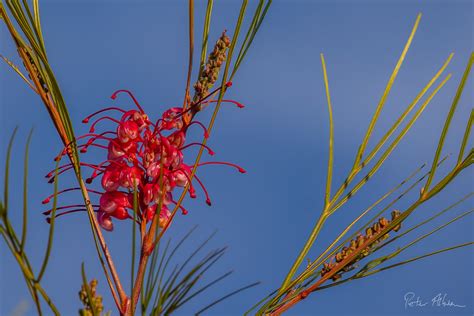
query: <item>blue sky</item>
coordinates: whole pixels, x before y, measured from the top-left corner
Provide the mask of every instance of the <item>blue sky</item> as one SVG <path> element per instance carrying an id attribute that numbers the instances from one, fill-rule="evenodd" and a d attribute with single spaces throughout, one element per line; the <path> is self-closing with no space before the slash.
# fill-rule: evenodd
<path id="1" fill-rule="evenodd" d="M 209 310 L 209 315 L 238 315 L 279 285 L 303 244 L 322 207 L 326 173 L 328 130 L 326 102 L 319 53 L 325 53 L 334 109 L 335 135 L 334 188 L 342 183 L 387 81 L 419 12 L 423 13 L 420 26 L 380 120 L 369 148 L 431 78 L 451 52 L 456 53 L 447 71 L 454 74 L 374 179 L 326 224 L 310 257 L 314 258 L 357 214 L 423 163 L 431 161 L 445 117 L 472 48 L 473 30 L 473 5 L 471 1 L 302 1 L 276 0 L 234 82 L 228 96 L 246 104 L 246 109 L 222 108 L 210 141 L 218 160 L 237 162 L 249 172 L 243 175 L 226 168 L 208 167 L 200 172 L 213 198 L 213 207 L 207 207 L 203 198 L 185 202 L 190 214 L 178 217 L 167 237 L 178 239 L 197 223 L 200 227 L 187 250 L 218 228 L 217 236 L 210 244 L 211 248 L 227 245 L 230 249 L 210 278 L 230 269 L 236 270 L 233 275 L 202 298 L 191 302 L 179 315 L 187 315 L 229 291 L 257 280 L 263 283 Z M 42 1 L 42 20 L 49 58 L 62 88 L 77 134 L 85 133 L 87 128 L 79 122 L 88 114 L 111 103 L 109 96 L 117 89 L 126 88 L 133 91 L 151 117 L 157 117 L 164 109 L 182 103 L 187 65 L 187 9 L 184 1 L 71 1 Z M 288 315 L 471 315 L 473 311 L 473 248 L 465 248 L 314 294 L 290 311 Z M 29 128 L 35 128 L 31 151 L 29 183 L 30 225 L 28 250 L 37 266 L 41 262 L 48 227 L 43 218 L 41 200 L 53 191 L 43 177 L 53 166 L 52 157 L 62 147 L 42 103 L 6 65 L 2 65 L 0 79 L 2 135 L 0 139 L 2 163 L 9 134 L 15 126 L 19 127 L 11 180 L 13 220 L 18 224 L 20 220 L 22 150 Z M 80 262 L 85 261 L 89 277 L 100 278 L 99 291 L 104 294 L 106 307 L 113 308 L 95 253 L 85 215 L 72 215 L 58 221 L 52 258 L 45 277 L 45 286 L 64 315 L 75 315 L 79 306 Z M 24 299 L 30 300 L 19 270 L 3 244 L 0 265 L 0 315 L 7 314 Z M 447 228 L 400 256 L 406 258 L 473 239 L 473 221 L 471 216 Z M 467 170 L 440 195 L 421 208 L 407 221 L 409 225 L 447 206 L 473 190 L 472 170 Z M 114 232 L 106 234 L 119 271 L 128 285 L 129 265 L 129 225 L 118 223 Z M 471 77 L 452 125 L 444 153 L 456 154 L 474 98 Z M 232 32 L 240 4 L 236 1 L 217 1 L 212 22 L 212 43 L 225 28 Z M 412 291 L 427 301 L 439 293 L 447 293 L 452 300 L 467 308 L 429 308 L 405 309 L 403 295 Z M 14 59 L 17 55 L 3 26 L 1 32 L 1 53 Z M 198 35 L 206 6 L 196 0 L 196 25 Z M 471 209 L 474 203 L 470 199 L 443 219 Z M 396 206 L 402 210 L 417 196 L 416 191 Z M 451 158 L 440 169 L 437 179 L 448 171 L 455 159 Z M 69 195 L 62 203 L 81 201 L 79 196 Z M 87 159 L 99 159 L 101 152 L 87 153 Z M 62 186 L 72 186 L 72 178 L 64 176 Z M 202 121 L 209 119 L 209 113 L 202 113 Z M 133 105 L 124 97 L 124 107 Z M 28 316 L 35 312 L 31 304 Z"/>

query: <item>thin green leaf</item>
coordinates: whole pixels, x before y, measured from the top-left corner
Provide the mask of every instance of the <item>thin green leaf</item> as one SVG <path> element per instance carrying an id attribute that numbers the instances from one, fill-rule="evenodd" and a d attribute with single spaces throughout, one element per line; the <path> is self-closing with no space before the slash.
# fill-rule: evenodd
<path id="1" fill-rule="evenodd" d="M 219 277 L 205 285 L 198 290 L 189 295 L 189 296 L 178 304 L 177 307 L 180 307 L 190 300 L 198 295 L 211 287 L 224 279 L 231 275 L 234 271 L 228 271 L 228 272 Z"/>
<path id="2" fill-rule="evenodd" d="M 207 48 L 209 37 L 209 33 L 212 14 L 213 4 L 213 0 L 208 0 L 207 4 L 204 24 L 203 31 L 202 44 L 201 48 L 200 63 L 198 77 L 199 79 L 205 66 L 207 54 Z"/>
<path id="3" fill-rule="evenodd" d="M 422 196 L 423 201 L 427 201 L 437 194 L 452 181 L 455 179 L 458 174 L 468 167 L 474 162 L 473 157 L 474 159 L 474 152 L 472 148 L 469 154 L 460 164 L 456 166 L 441 180 L 428 192 L 425 191 Z"/>
<path id="4" fill-rule="evenodd" d="M 2 4 L 4 3 L 0 2 L 0 15 L 7 27 L 11 35 L 13 40 L 17 46 L 18 47 L 24 47 L 26 46 L 26 42 L 18 32 L 12 22 L 7 12 L 6 7 Z"/>
<path id="5" fill-rule="evenodd" d="M 205 246 L 215 235 L 217 232 L 218 231 L 214 231 L 211 235 L 196 248 L 188 257 L 180 267 L 174 279 L 176 279 L 187 265 L 192 259 L 195 255 L 199 253 Z M 172 287 L 173 283 L 173 281 L 170 286 Z"/>
<path id="6" fill-rule="evenodd" d="M 175 275 L 180 265 L 176 264 L 171 273 L 170 273 L 163 286 L 161 288 L 161 283 L 159 286 L 159 290 L 157 295 L 155 299 L 155 303 L 154 306 L 157 306 L 161 312 L 163 304 L 164 304 L 168 295 L 167 294 L 169 290 L 168 291 L 168 286 L 171 281 Z"/>
<path id="7" fill-rule="evenodd" d="M 261 9 L 264 2 L 265 1 L 261 0 L 255 11 L 253 20 L 247 32 L 246 36 L 239 52 L 232 72 L 229 80 L 232 80 L 247 53 L 248 49 L 250 48 L 253 41 L 272 3 L 272 0 L 269 0 L 266 4 L 262 13 Z"/>
<path id="8" fill-rule="evenodd" d="M 15 127 L 15 128 L 10 138 L 10 140 L 7 149 L 6 164 L 5 162 L 4 190 L 3 211 L 2 216 L 6 217 L 8 213 L 8 208 L 9 186 L 9 175 L 10 167 L 11 151 L 16 133 L 17 133 L 18 127 Z"/>
<path id="9" fill-rule="evenodd" d="M 22 228 L 22 232 L 20 246 L 20 252 L 23 252 L 26 240 L 27 228 L 27 222 L 28 214 L 27 216 L 28 204 L 27 205 L 28 197 L 28 193 L 27 189 L 28 183 L 28 167 L 29 147 L 30 143 L 33 132 L 32 128 L 28 136 L 25 148 L 24 164 L 23 177 L 23 209 Z"/>
<path id="10" fill-rule="evenodd" d="M 469 139 L 471 129 L 473 124 L 474 116 L 474 111 L 472 108 L 471 111 L 469 119 L 467 124 L 466 127 L 462 142 L 461 143 L 460 150 L 458 156 L 457 165 L 459 165 L 463 159 L 465 148 Z"/>
<path id="11" fill-rule="evenodd" d="M 171 260 L 173 258 L 177 251 L 182 245 L 190 236 L 194 231 L 197 227 L 197 225 L 196 225 L 182 238 L 174 248 L 170 254 L 166 259 L 166 260 L 165 264 L 162 269 L 157 271 L 157 273 L 161 273 L 160 274 L 158 285 L 159 290 L 158 293 L 157 297 L 161 297 L 162 295 L 162 291 L 166 286 L 166 282 L 164 286 L 162 286 L 164 275 Z M 169 278 L 168 281 L 170 280 Z"/>
<path id="12" fill-rule="evenodd" d="M 466 246 L 473 245 L 474 243 L 474 242 L 469 242 L 461 244 L 455 246 L 444 248 L 440 250 L 432 252 L 419 256 L 400 262 L 384 267 L 381 268 L 377 270 L 373 270 L 359 277 L 364 277 L 378 273 L 392 268 L 406 264 L 412 262 L 425 258 L 438 254 Z"/>
<path id="13" fill-rule="evenodd" d="M 41 32 L 41 28 L 38 29 L 38 24 L 36 23 L 37 17 L 39 22 L 39 12 L 35 12 L 35 14 L 34 18 L 31 12 L 30 5 L 29 5 L 27 0 L 23 0 L 23 6 L 27 16 L 28 16 L 29 23 L 31 26 L 35 35 L 35 39 L 44 55 L 46 56 L 46 51 L 44 47 L 43 37 L 42 36 Z M 35 7 L 34 10 L 39 10 L 39 7 Z M 33 0 L 33 5 L 35 5 L 36 0 Z M 22 9 L 20 5 L 18 5 L 22 10 L 23 12 L 23 7 Z M 24 16 L 24 11 L 23 14 Z"/>
<path id="14" fill-rule="evenodd" d="M 260 0 L 258 5 L 257 6 L 253 15 L 252 20 L 247 30 L 246 34 L 239 50 L 233 70 L 230 77 L 232 79 L 240 64 L 241 59 L 245 52 L 246 52 L 246 48 L 248 48 L 248 43 L 250 39 L 252 34 L 256 27 L 258 23 L 259 18 L 264 2 L 264 0 Z"/>
<path id="15" fill-rule="evenodd" d="M 55 224 L 57 207 L 58 191 L 58 173 L 60 164 L 60 160 L 58 159 L 55 170 L 54 179 L 54 187 L 53 200 L 53 204 L 50 217 L 50 226 L 48 236 L 48 240 L 43 261 L 41 267 L 40 271 L 36 280 L 37 280 L 38 284 L 41 280 L 46 270 L 49 260 L 53 241 Z"/>
<path id="16" fill-rule="evenodd" d="M 424 191 L 427 192 L 429 189 L 437 168 L 437 163 L 441 154 L 444 144 L 445 139 L 449 129 L 450 125 L 458 104 L 460 98 L 464 89 L 465 84 L 469 75 L 472 65 L 474 61 L 474 53 L 471 53 L 468 63 L 457 90 L 447 117 L 441 134 L 433 161 L 430 175 L 424 187 Z"/>
<path id="17" fill-rule="evenodd" d="M 165 313 L 169 313 L 178 308 L 177 304 L 178 305 L 182 299 L 184 299 L 186 295 L 194 286 L 197 282 L 215 263 L 219 261 L 222 256 L 224 255 L 226 248 L 222 248 L 212 252 L 191 269 L 182 279 L 175 287 L 171 286 L 167 292 L 165 299 L 168 303 L 164 308 Z"/>
<path id="18" fill-rule="evenodd" d="M 407 53 L 415 34 L 419 24 L 421 17 L 421 13 L 419 13 L 416 19 L 415 23 L 413 27 L 410 35 L 399 59 L 391 75 L 377 107 L 374 116 L 373 116 L 361 145 L 359 148 L 354 165 L 357 166 L 361 160 L 368 142 L 376 123 L 385 104 L 385 102 L 390 92 L 394 82 L 402 65 Z"/>
<path id="19" fill-rule="evenodd" d="M 39 0 L 33 0 L 34 18 L 35 26 L 38 32 L 38 38 L 44 49 L 44 42 L 42 33 L 42 29 L 40 21 L 39 4 Z"/>
<path id="20" fill-rule="evenodd" d="M 243 291 L 251 288 L 256 286 L 260 284 L 262 282 L 255 282 L 253 283 L 238 289 L 222 297 L 217 300 L 206 306 L 200 310 L 195 314 L 196 316 L 201 314 L 205 311 L 209 309 L 219 303 Z"/>
<path id="21" fill-rule="evenodd" d="M 385 151 L 381 157 L 363 179 L 358 182 L 351 191 L 334 206 L 331 210 L 330 214 L 332 214 L 341 206 L 346 202 L 363 186 L 367 183 L 367 182 L 378 170 L 404 137 L 423 112 L 432 99 L 437 93 L 451 77 L 450 73 L 434 90 L 428 97 L 415 114 L 396 138 Z"/>
<path id="22" fill-rule="evenodd" d="M 14 17 L 16 21 L 29 41 L 32 42 L 36 43 L 34 39 L 34 34 L 32 29 L 23 11 L 23 9 L 18 1 L 7 0 L 6 3 L 9 8 L 11 13 Z"/>
<path id="23" fill-rule="evenodd" d="M 327 173 L 326 189 L 325 198 L 325 208 L 329 203 L 330 199 L 331 185 L 332 181 L 333 165 L 333 153 L 334 131 L 334 124 L 333 120 L 332 107 L 330 93 L 328 79 L 326 65 L 324 56 L 321 52 L 320 56 L 323 70 L 323 74 L 326 94 L 327 100 L 329 119 L 329 153 Z"/>
<path id="24" fill-rule="evenodd" d="M 27 84 L 35 93 L 38 93 L 36 89 L 27 78 L 19 69 L 15 64 L 8 59 L 2 55 L 0 53 L 0 57 L 19 75 Z"/>
<path id="25" fill-rule="evenodd" d="M 444 224 L 421 236 L 420 236 L 411 242 L 401 248 L 401 252 L 402 251 L 412 246 L 422 240 L 430 236 L 436 232 L 457 221 L 470 214 L 474 212 L 474 208 L 473 210 L 467 211 L 457 216 L 451 220 Z"/>
<path id="26" fill-rule="evenodd" d="M 31 26 L 36 36 L 36 38 L 34 39 L 38 40 L 38 35 L 36 25 L 31 11 L 27 0 L 22 0 L 24 11 L 22 7 L 23 14 L 23 16 L 25 11 L 26 13 L 27 18 L 28 16 L 29 23 Z M 19 7 L 21 8 L 20 4 Z M 42 48 L 42 45 L 41 46 Z"/>
<path id="27" fill-rule="evenodd" d="M 419 93 L 411 103 L 400 116 L 397 120 L 388 131 L 377 144 L 368 156 L 364 160 L 362 164 L 364 166 L 368 164 L 371 160 L 378 152 L 383 145 L 385 144 L 388 139 L 400 125 L 411 112 L 425 94 L 442 74 L 449 64 L 454 54 L 452 52 L 446 60 L 442 66 L 438 71 L 425 86 Z"/>
<path id="28" fill-rule="evenodd" d="M 16 256 L 18 255 L 21 260 L 22 264 L 25 264 L 27 269 L 32 272 L 31 265 L 28 258 L 24 252 L 23 253 L 19 251 L 20 247 L 20 242 L 14 229 L 9 219 L 8 215 L 8 211 L 6 208 L 2 207 L 2 214 L 1 218 L 5 226 L 6 235 L 7 235 L 9 241 L 10 241 L 12 246 L 15 253 L 13 254 Z"/>
<path id="29" fill-rule="evenodd" d="M 226 248 L 222 248 L 224 249 L 219 249 L 211 252 L 188 272 L 176 286 L 174 285 L 180 273 L 181 269 L 178 264 L 179 268 L 174 274 L 170 276 L 165 284 L 165 289 L 162 295 L 162 304 L 166 301 L 170 301 L 169 298 L 179 291 L 181 287 L 186 285 L 189 279 L 202 268 L 210 262 L 209 267 L 213 265 L 225 252 Z"/>

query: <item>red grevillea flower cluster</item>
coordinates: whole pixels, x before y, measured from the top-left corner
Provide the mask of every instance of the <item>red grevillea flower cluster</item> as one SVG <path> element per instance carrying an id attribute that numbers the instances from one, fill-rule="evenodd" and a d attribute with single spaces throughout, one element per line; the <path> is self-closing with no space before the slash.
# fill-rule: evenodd
<path id="1" fill-rule="evenodd" d="M 103 162 L 96 164 L 80 162 L 81 166 L 91 169 L 91 175 L 85 180 L 89 184 L 99 177 L 103 191 L 88 189 L 89 192 L 99 196 L 98 204 L 92 205 L 102 228 L 109 231 L 113 230 L 113 218 L 120 220 L 133 219 L 134 201 L 137 201 L 137 213 L 135 217 L 138 223 L 153 221 L 154 216 L 159 216 L 159 226 L 163 227 L 167 225 L 171 215 L 171 206 L 180 208 L 183 214 L 187 214 L 187 210 L 174 199 L 173 193 L 176 188 L 185 188 L 191 198 L 196 198 L 195 182 L 205 194 L 207 204 L 212 205 L 209 195 L 199 176 L 192 177 L 193 166 L 184 162 L 185 150 L 193 146 L 203 146 L 211 156 L 215 153 L 203 143 L 196 142 L 186 143 L 187 132 L 190 127 L 197 126 L 203 130 L 205 139 L 208 137 L 208 131 L 202 123 L 196 120 L 186 123 L 183 117 L 194 107 L 215 101 L 205 101 L 209 96 L 192 105 L 185 111 L 178 106 L 166 110 L 156 122 L 152 122 L 131 92 L 127 90 L 118 90 L 110 97 L 115 100 L 118 94 L 127 93 L 138 108 L 126 111 L 118 107 L 107 107 L 84 118 L 83 123 L 92 123 L 89 132 L 76 140 L 85 142 L 77 145 L 81 153 L 85 153 L 91 148 L 98 148 L 106 151 L 107 157 Z M 69 205 L 56 208 L 63 211 L 55 216 L 86 210 L 80 205 Z M 117 125 L 112 131 L 96 132 L 96 126 L 104 121 L 110 121 Z M 231 162 L 202 162 L 196 166 L 222 164 L 234 167 L 243 174 L 244 170 Z M 74 168 L 71 163 L 59 167 L 58 175 Z M 47 175 L 52 183 L 54 179 L 56 168 Z M 58 194 L 81 189 L 76 187 L 59 191 Z M 121 117 L 106 116 L 105 113 L 120 113 Z M 49 203 L 54 195 L 44 199 L 43 204 Z M 56 160 L 67 154 L 68 148 L 66 148 Z M 240 103 L 230 100 L 223 100 L 242 107 Z M 51 209 L 43 213 L 50 216 Z"/>

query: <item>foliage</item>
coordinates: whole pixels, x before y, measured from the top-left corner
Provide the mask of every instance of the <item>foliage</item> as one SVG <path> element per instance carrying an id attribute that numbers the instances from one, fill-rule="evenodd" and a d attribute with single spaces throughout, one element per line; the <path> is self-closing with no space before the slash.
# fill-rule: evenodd
<path id="1" fill-rule="evenodd" d="M 143 290 L 143 280 L 149 257 L 167 229 L 169 224 L 160 229 L 156 220 L 151 224 L 148 230 L 141 229 L 141 245 L 140 258 L 135 276 L 136 231 L 132 228 L 132 289 L 128 295 L 124 289 L 116 269 L 110 252 L 93 209 L 81 170 L 81 164 L 78 154 L 78 148 L 72 122 L 58 82 L 49 63 L 42 32 L 38 0 L 32 0 L 32 4 L 26 0 L 8 0 L 0 2 L 0 16 L 7 28 L 17 49 L 19 56 L 25 67 L 27 76 L 8 58 L 1 56 L 7 63 L 28 85 L 42 100 L 65 147 L 64 151 L 72 164 L 88 215 L 99 261 L 120 314 L 129 315 L 134 314 L 140 294 Z M 217 97 L 216 105 L 207 129 L 209 135 L 216 119 L 223 97 L 254 39 L 271 3 L 264 0 L 259 1 L 234 61 L 234 55 L 246 12 L 248 0 L 242 2 L 231 41 L 224 42 L 229 49 L 225 55 L 218 51 L 210 53 L 208 61 L 207 46 L 212 15 L 213 1 L 208 0 L 203 31 L 198 79 L 199 83 L 195 86 L 197 100 L 201 92 L 198 88 L 204 77 L 208 77 L 205 89 L 209 88 L 217 79 L 218 73 L 213 70 L 215 63 L 219 63 L 219 67 L 224 63 L 219 89 L 211 93 L 211 98 Z M 55 181 L 54 203 L 51 214 L 51 230 L 44 262 L 37 278 L 32 275 L 28 260 L 23 251 L 24 238 L 26 238 L 26 210 L 24 216 L 24 232 L 20 243 L 9 223 L 7 197 L 8 191 L 6 186 L 4 206 L 2 204 L 2 217 L 6 226 L 1 228 L 6 241 L 23 270 L 27 284 L 35 301 L 38 302 L 37 292 L 41 293 L 47 302 L 51 302 L 39 285 L 50 255 L 56 210 L 57 190 L 57 181 Z M 187 82 L 183 110 L 192 109 L 192 114 L 196 115 L 195 106 L 190 97 L 190 86 L 194 46 L 194 0 L 189 0 L 189 58 Z M 201 148 L 195 160 L 193 171 L 189 177 L 189 181 L 193 179 L 196 167 L 199 163 L 208 137 L 201 142 Z M 189 187 L 185 187 L 171 215 L 170 223 L 183 200 Z M 208 259 L 197 264 L 191 276 L 209 265 Z M 57 313 L 53 303 L 49 306 Z M 190 288 L 186 281 L 182 281 L 186 287 Z M 84 285 L 87 291 L 88 286 L 85 280 Z M 8 179 L 8 159 L 6 175 Z M 90 307 L 90 312 L 94 312 L 94 308 Z M 182 298 L 177 303 L 183 303 Z M 215 254 L 210 257 L 215 259 Z"/>
<path id="2" fill-rule="evenodd" d="M 9 196 L 9 179 L 11 154 L 15 136 L 17 129 L 15 129 L 10 139 L 7 151 L 4 179 L 4 192 L 3 201 L 0 201 L 0 215 L 1 219 L 0 228 L 0 232 L 5 242 L 20 268 L 31 297 L 35 303 L 36 309 L 39 315 L 43 315 L 43 309 L 41 303 L 41 298 L 46 302 L 52 313 L 59 316 L 59 311 L 40 283 L 47 266 L 51 250 L 54 231 L 54 218 L 50 226 L 49 235 L 44 257 L 41 264 L 39 273 L 34 273 L 33 266 L 28 257 L 25 247 L 27 240 L 28 214 L 27 191 L 29 145 L 32 137 L 32 130 L 27 139 L 25 149 L 23 177 L 23 205 L 21 234 L 16 231 L 12 224 L 10 219 Z M 57 191 L 57 170 L 54 179 L 55 192 Z M 56 213 L 56 198 L 54 198 L 52 213 Z"/>
<path id="3" fill-rule="evenodd" d="M 365 186 L 381 168 L 452 75 L 443 75 L 454 54 L 449 55 L 439 69 L 398 118 L 394 119 L 387 132 L 367 151 L 376 126 L 412 42 L 421 19 L 419 15 L 384 90 L 358 149 L 351 169 L 342 183 L 333 191 L 334 133 L 334 121 L 326 60 L 320 54 L 329 116 L 329 148 L 324 205 L 307 240 L 279 288 L 253 306 L 246 314 L 279 315 L 315 292 L 372 275 L 399 266 L 438 254 L 472 245 L 471 241 L 423 254 L 407 260 L 396 261 L 399 254 L 446 227 L 472 214 L 473 209 L 456 216 L 448 216 L 452 209 L 472 197 L 473 193 L 468 193 L 461 199 L 408 227 L 406 220 L 427 201 L 437 195 L 473 162 L 474 150 L 468 147 L 474 114 L 472 110 L 462 137 L 454 166 L 438 181 L 434 181 L 439 166 L 447 161 L 449 157 L 442 158 L 445 141 L 468 78 L 474 58 L 472 53 L 448 113 L 430 167 L 417 179 L 425 166 L 419 168 L 361 212 L 330 244 L 325 250 L 305 266 L 303 264 L 327 220 Z M 187 182 L 165 226 L 155 220 L 148 224 L 137 225 L 138 195 L 136 187 L 133 193 L 133 207 L 130 288 L 128 292 L 122 285 L 123 276 L 118 275 L 113 259 L 91 203 L 82 172 L 77 140 L 66 102 L 49 61 L 43 38 L 38 0 L 6 0 L 0 2 L 0 17 L 7 28 L 24 66 L 23 71 L 7 57 L 0 56 L 40 98 L 46 108 L 64 146 L 58 157 L 65 156 L 71 162 L 88 216 L 98 258 L 118 312 L 122 315 L 134 315 L 137 308 L 141 314 L 166 315 L 176 312 L 185 304 L 230 275 L 231 271 L 201 285 L 204 276 L 225 253 L 226 248 L 211 250 L 205 256 L 201 253 L 213 235 L 201 243 L 184 261 L 174 264 L 179 249 L 193 233 L 194 228 L 171 249 L 171 242 L 164 243 L 162 239 L 183 201 L 207 143 L 207 137 L 203 137 Z M 208 0 L 204 19 L 199 63 L 195 83 L 192 87 L 194 44 L 194 0 L 189 0 L 189 58 L 185 92 L 182 109 L 187 124 L 204 109 L 201 102 L 205 99 L 217 103 L 205 131 L 210 134 L 227 90 L 254 40 L 273 1 L 259 0 L 246 31 L 242 30 L 249 0 L 243 0 L 231 37 L 224 31 L 212 51 L 207 52 L 214 0 Z M 44 257 L 36 274 L 25 250 L 27 240 L 28 214 L 27 192 L 29 136 L 25 147 L 22 225 L 20 234 L 11 223 L 9 203 L 9 180 L 10 158 L 16 129 L 8 146 L 5 170 L 5 191 L 0 206 L 0 233 L 20 268 L 38 313 L 43 315 L 43 300 L 53 314 L 59 315 L 59 311 L 41 285 L 52 251 L 57 206 L 59 158 L 52 176 L 54 190 L 49 231 Z M 83 282 L 79 295 L 82 304 L 81 315 L 99 315 L 103 312 L 102 297 L 96 293 L 97 280 L 88 281 L 82 265 Z M 395 209 L 395 204 L 416 188 L 420 188 L 420 195 L 401 211 Z M 228 294 L 203 307 L 197 315 L 229 297 L 257 284 L 253 283 Z M 424 234 L 418 233 L 420 228 L 442 216 L 444 223 Z M 400 193 L 368 220 L 368 214 L 396 193 Z M 239 41 L 240 31 L 244 32 L 243 40 Z M 380 255 L 382 249 L 389 253 Z M 406 242 L 405 236 L 413 237 Z M 161 196 L 159 210 L 163 201 Z"/>
<path id="4" fill-rule="evenodd" d="M 390 77 L 354 159 L 353 167 L 335 193 L 331 195 L 333 167 L 333 145 L 334 139 L 332 109 L 328 78 L 324 56 L 321 53 L 321 60 L 329 113 L 330 130 L 328 166 L 324 207 L 309 237 L 288 273 L 280 288 L 256 304 L 248 313 L 259 307 L 257 315 L 279 315 L 304 299 L 313 292 L 371 275 L 395 267 L 440 253 L 471 245 L 473 242 L 468 242 L 382 267 L 379 266 L 397 257 L 401 252 L 445 227 L 471 214 L 472 210 L 451 219 L 447 219 L 446 223 L 424 235 L 417 237 L 386 255 L 373 259 L 375 253 L 396 241 L 402 236 L 414 231 L 452 208 L 451 206 L 387 241 L 390 231 L 397 232 L 405 220 L 424 203 L 438 194 L 464 170 L 472 164 L 474 156 L 473 148 L 465 154 L 472 124 L 472 111 L 463 136 L 455 165 L 441 180 L 433 185 L 433 180 L 438 168 L 442 151 L 448 130 L 462 94 L 474 59 L 474 53 L 470 57 L 445 121 L 430 170 L 420 179 L 413 184 L 386 207 L 347 237 L 346 236 L 354 225 L 358 224 L 371 210 L 411 179 L 413 174 L 384 195 L 364 211 L 347 227 L 334 240 L 317 258 L 313 260 L 298 274 L 304 260 L 313 246 L 327 219 L 331 216 L 369 182 L 418 119 L 432 99 L 450 78 L 450 73 L 434 87 L 409 120 L 408 117 L 417 105 L 446 69 L 453 56 L 451 53 L 442 66 L 377 143 L 372 151 L 366 154 L 366 149 L 380 115 L 413 39 L 421 18 L 419 14 L 401 55 Z M 402 212 L 396 210 L 392 212 L 392 221 L 380 216 L 425 178 L 426 182 L 421 188 L 419 198 Z M 356 181 L 358 175 L 368 167 L 368 170 L 362 178 Z M 366 263 L 359 271 L 355 271 L 360 261 Z M 452 205 L 456 205 L 473 195 L 469 194 L 464 198 Z M 394 138 L 385 149 L 384 147 L 391 137 Z M 336 283 L 323 285 L 330 279 Z M 396 133 L 402 123 L 406 123 L 404 127 Z M 344 279 L 349 272 L 353 274 Z"/>

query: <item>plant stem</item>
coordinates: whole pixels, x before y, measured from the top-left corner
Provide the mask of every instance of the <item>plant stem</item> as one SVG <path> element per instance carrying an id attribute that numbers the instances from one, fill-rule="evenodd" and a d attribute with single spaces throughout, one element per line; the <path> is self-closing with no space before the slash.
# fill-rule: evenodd
<path id="1" fill-rule="evenodd" d="M 128 316 L 134 315 L 135 311 L 137 305 L 141 290 L 144 276 L 147 264 L 149 258 L 149 254 L 144 251 L 145 247 L 143 247 L 140 258 L 138 270 L 137 274 L 133 288 L 133 292 L 131 296 L 131 306 L 126 308 L 128 309 L 125 311 L 125 315 Z M 149 241 L 153 242 L 153 238 Z"/>
<path id="2" fill-rule="evenodd" d="M 114 282 L 116 288 L 120 299 L 120 304 L 119 309 L 122 311 L 128 300 L 127 296 L 124 291 L 119 277 L 114 264 L 106 242 L 103 236 L 98 222 L 91 205 L 90 200 L 87 189 L 84 182 L 82 178 L 78 177 L 79 184 L 85 201 L 85 205 L 87 210 L 89 214 L 89 217 L 93 226 L 93 234 L 95 233 L 98 238 L 101 248 L 103 252 Z M 111 292 L 114 294 L 114 290 L 111 285 Z M 115 294 L 114 297 L 115 300 Z"/>

